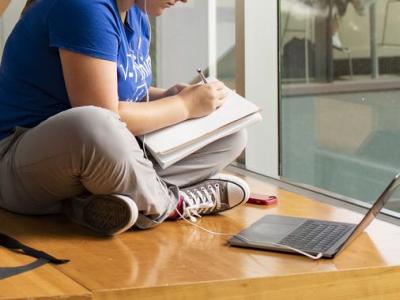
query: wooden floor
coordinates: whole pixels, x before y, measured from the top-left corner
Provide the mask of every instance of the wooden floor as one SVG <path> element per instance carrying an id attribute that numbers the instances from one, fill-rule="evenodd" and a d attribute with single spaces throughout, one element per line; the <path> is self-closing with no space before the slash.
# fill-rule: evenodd
<path id="1" fill-rule="evenodd" d="M 200 230 L 184 221 L 167 222 L 152 230 L 128 232 L 114 238 L 101 238 L 69 222 L 63 217 L 57 216 L 41 218 L 26 217 L 0 211 L 0 231 L 11 235 L 32 246 L 48 252 L 58 257 L 71 259 L 70 263 L 59 266 L 47 265 L 33 271 L 0 281 L 0 299 L 46 299 L 51 298 L 76 299 L 86 298 L 101 299 L 396 299 L 400 299 L 400 227 L 377 220 L 366 231 L 335 259 L 314 261 L 301 256 L 230 247 L 226 245 L 227 236 L 215 236 Z M 276 195 L 280 203 L 271 207 L 247 205 L 216 216 L 202 218 L 198 224 L 216 232 L 236 233 L 267 214 L 280 214 L 349 222 L 356 222 L 362 218 L 359 214 L 311 200 L 251 178 L 246 177 L 253 191 Z M 31 259 L 0 248 L 0 267 L 13 266 L 33 261 Z"/>

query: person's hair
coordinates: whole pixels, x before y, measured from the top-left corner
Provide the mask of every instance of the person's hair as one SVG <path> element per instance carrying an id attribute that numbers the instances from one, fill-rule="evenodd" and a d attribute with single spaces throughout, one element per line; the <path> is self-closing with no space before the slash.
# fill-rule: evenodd
<path id="1" fill-rule="evenodd" d="M 21 15 L 23 15 L 26 11 L 36 0 L 27 0 L 27 1 L 24 8 L 23 9 Z"/>

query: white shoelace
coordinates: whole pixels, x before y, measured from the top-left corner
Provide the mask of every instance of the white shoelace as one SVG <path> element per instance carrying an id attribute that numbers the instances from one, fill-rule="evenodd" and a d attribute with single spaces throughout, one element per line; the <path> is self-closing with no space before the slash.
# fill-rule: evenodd
<path id="1" fill-rule="evenodd" d="M 190 190 L 182 191 L 180 193 L 183 198 L 183 216 L 190 218 L 191 222 L 196 222 L 198 217 L 199 219 L 202 214 L 210 213 L 215 209 L 219 209 L 221 206 L 220 187 L 218 183 L 214 184 L 215 185 L 208 184 L 206 189 L 203 185 L 200 189 L 195 188 Z"/>

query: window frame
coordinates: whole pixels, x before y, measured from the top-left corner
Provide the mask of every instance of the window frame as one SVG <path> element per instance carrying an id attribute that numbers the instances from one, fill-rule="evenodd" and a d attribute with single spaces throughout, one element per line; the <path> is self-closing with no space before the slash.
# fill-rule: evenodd
<path id="1" fill-rule="evenodd" d="M 236 0 L 236 19 L 237 87 L 238 92 L 260 107 L 263 121 L 248 129 L 248 142 L 245 155 L 245 163 L 248 170 L 274 178 L 279 178 L 279 152 L 279 54 L 278 27 L 279 1 L 251 0 L 253 1 Z M 268 137 L 268 139 L 260 139 L 259 136 Z"/>

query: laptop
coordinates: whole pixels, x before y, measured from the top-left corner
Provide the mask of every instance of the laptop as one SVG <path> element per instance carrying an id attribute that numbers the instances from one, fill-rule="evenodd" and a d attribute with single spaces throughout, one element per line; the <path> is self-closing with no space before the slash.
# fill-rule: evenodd
<path id="1" fill-rule="evenodd" d="M 375 218 L 391 196 L 395 190 L 400 184 L 400 175 L 398 173 L 375 202 L 364 217 L 359 224 L 355 224 L 320 220 L 274 215 L 269 215 L 265 216 L 249 227 L 231 238 L 228 242 L 229 245 L 234 246 L 293 253 L 306 255 L 312 258 L 333 258 L 355 239 Z"/>

